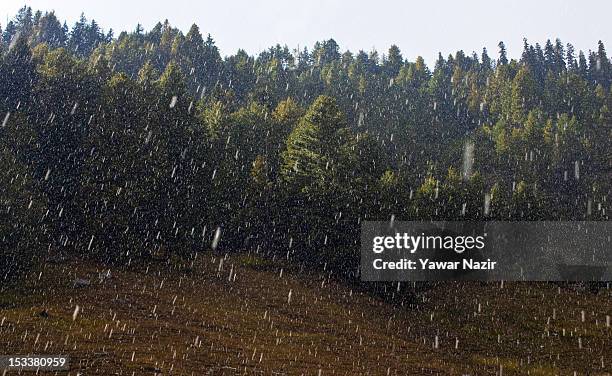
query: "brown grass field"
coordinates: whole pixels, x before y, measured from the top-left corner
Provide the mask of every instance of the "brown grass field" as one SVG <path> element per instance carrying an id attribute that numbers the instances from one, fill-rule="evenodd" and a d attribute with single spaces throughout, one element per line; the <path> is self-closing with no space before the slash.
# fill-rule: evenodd
<path id="1" fill-rule="evenodd" d="M 70 371 L 47 373 L 61 375 L 449 375 L 610 375 L 612 371 L 612 329 L 606 316 L 612 315 L 612 290 L 606 287 L 595 293 L 573 287 L 536 283 L 444 283 L 418 294 L 418 305 L 411 307 L 394 305 L 317 274 L 282 269 L 282 265 L 247 255 L 213 256 L 209 254 L 187 268 L 161 262 L 145 268 L 111 268 L 110 277 L 102 277 L 109 267 L 75 261 L 62 264 L 48 264 L 25 277 L 19 285 L 0 289 L 0 354 L 66 354 L 71 356 Z M 76 278 L 90 281 L 88 286 L 74 286 Z"/>

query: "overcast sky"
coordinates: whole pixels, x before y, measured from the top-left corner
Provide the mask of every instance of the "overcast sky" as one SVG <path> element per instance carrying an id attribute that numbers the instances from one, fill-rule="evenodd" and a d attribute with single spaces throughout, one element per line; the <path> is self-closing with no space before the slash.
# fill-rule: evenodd
<path id="1" fill-rule="evenodd" d="M 12 18 L 18 9 L 26 4 L 38 10 L 54 10 L 59 18 L 72 24 L 83 11 L 88 19 L 94 18 L 105 30 L 112 27 L 117 35 L 120 30 L 133 30 L 138 22 L 148 30 L 157 22 L 166 19 L 186 33 L 192 23 L 198 24 L 203 34 L 211 33 L 223 55 L 233 54 L 241 47 L 252 55 L 277 43 L 294 48 L 312 47 L 315 41 L 334 38 L 343 50 L 378 50 L 380 54 L 385 53 L 391 44 L 397 44 L 406 58 L 413 60 L 421 54 L 431 66 L 440 51 L 446 56 L 460 49 L 469 54 L 486 46 L 492 56 L 497 58 L 497 42 L 504 40 L 511 57 L 518 57 L 522 49 L 523 38 L 543 44 L 548 39 L 561 38 L 564 43 L 571 42 L 576 48 L 586 51 L 596 48 L 598 40 L 612 43 L 612 0 L 519 0 L 513 1 L 467 0 L 410 1 L 394 0 L 303 0 L 299 1 L 279 0 L 215 0 L 153 0 L 141 1 L 119 0 L 1 0 L 0 9 L 2 17 L 0 24 L 4 27 L 7 18 Z"/>

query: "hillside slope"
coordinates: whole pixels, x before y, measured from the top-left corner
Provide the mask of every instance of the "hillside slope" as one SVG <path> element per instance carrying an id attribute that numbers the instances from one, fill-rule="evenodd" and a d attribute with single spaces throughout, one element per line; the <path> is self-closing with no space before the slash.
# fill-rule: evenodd
<path id="1" fill-rule="evenodd" d="M 0 354 L 71 354 L 71 375 L 144 375 L 148 374 L 203 375 L 263 374 L 268 375 L 462 375 L 501 374 L 566 375 L 570 374 L 609 375 L 612 368 L 612 329 L 609 324 L 612 307 L 611 290 L 605 289 L 596 294 L 549 284 L 441 284 L 418 296 L 419 306 L 411 308 L 395 306 L 322 277 L 283 270 L 280 265 L 245 255 L 226 257 L 207 255 L 190 267 L 177 267 L 165 263 L 153 264 L 145 269 L 117 269 L 86 263 L 46 264 L 44 268 L 30 274 L 23 287 L 0 290 Z"/>

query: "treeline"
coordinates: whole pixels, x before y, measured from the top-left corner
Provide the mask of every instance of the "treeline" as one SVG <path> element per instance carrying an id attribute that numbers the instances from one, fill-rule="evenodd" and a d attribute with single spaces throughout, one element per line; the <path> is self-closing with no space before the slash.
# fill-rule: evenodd
<path id="1" fill-rule="evenodd" d="M 70 29 L 53 15 L 24 7 L 2 32 L 0 68 L 0 239 L 2 279 L 33 258 L 73 253 L 119 262 L 170 254 L 192 257 L 216 244 L 226 250 L 248 249 L 325 266 L 342 273 L 356 273 L 361 220 L 444 220 L 608 220 L 612 157 L 609 146 L 612 134 L 612 66 L 602 43 L 586 55 L 559 41 L 525 45 L 519 60 L 509 59 L 501 42 L 496 60 L 486 53 L 467 55 L 461 51 L 446 58 L 440 56 L 431 71 L 419 56 L 414 63 L 405 59 L 395 45 L 385 54 L 341 51 L 332 38 L 298 52 L 277 45 L 254 57 L 242 51 L 222 59 L 212 37 L 204 38 L 195 24 L 185 35 L 165 21 L 146 33 L 140 26 L 116 36 L 83 17 Z"/>

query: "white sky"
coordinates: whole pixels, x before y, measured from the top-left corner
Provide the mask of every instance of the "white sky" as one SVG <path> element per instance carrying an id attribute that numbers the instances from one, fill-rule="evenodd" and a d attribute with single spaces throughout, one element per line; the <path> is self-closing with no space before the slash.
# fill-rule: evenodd
<path id="1" fill-rule="evenodd" d="M 598 40 L 603 40 L 612 52 L 612 31 L 610 20 L 612 16 L 612 0 L 515 0 L 463 0 L 414 1 L 390 0 L 267 0 L 190 0 L 155 0 L 141 1 L 119 0 L 0 0 L 0 24 L 4 27 L 7 17 L 12 18 L 18 9 L 26 4 L 37 10 L 55 10 L 60 20 L 67 20 L 70 27 L 83 11 L 88 19 L 94 18 L 105 30 L 112 27 L 117 35 L 120 30 L 133 30 L 138 22 L 148 30 L 157 22 L 166 19 L 185 32 L 193 22 L 198 24 L 203 34 L 211 33 L 223 55 L 233 54 L 241 47 L 252 55 L 277 43 L 294 48 L 312 47 L 315 41 L 333 38 L 339 43 L 342 51 L 349 49 L 354 52 L 376 48 L 380 54 L 384 54 L 392 43 L 398 45 L 406 58 L 413 60 L 419 55 L 423 56 L 429 65 L 433 64 L 439 51 L 445 56 L 461 48 L 467 55 L 474 51 L 479 52 L 486 46 L 491 56 L 497 58 L 497 44 L 501 39 L 505 42 L 511 57 L 518 57 L 522 49 L 522 38 L 526 37 L 533 43 L 560 37 L 564 43 L 570 42 L 579 50 L 596 49 Z"/>

